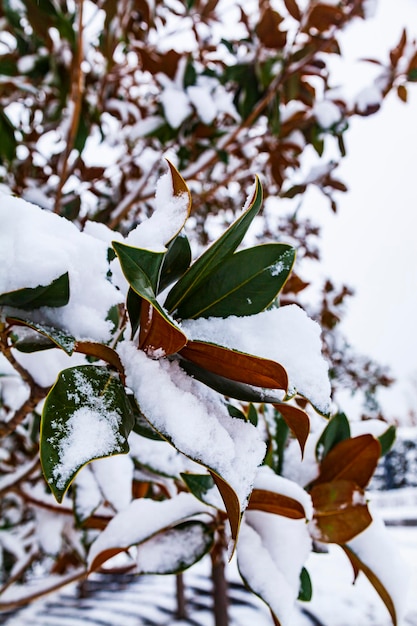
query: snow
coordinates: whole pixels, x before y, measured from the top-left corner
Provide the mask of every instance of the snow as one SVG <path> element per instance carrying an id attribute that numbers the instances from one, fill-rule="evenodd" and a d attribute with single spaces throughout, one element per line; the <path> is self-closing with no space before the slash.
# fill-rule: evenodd
<path id="1" fill-rule="evenodd" d="M 324 129 L 328 129 L 338 123 L 341 119 L 341 112 L 339 108 L 335 103 L 330 100 L 324 100 L 316 102 L 313 108 L 313 112 L 319 125 Z"/>
<path id="2" fill-rule="evenodd" d="M 33 317 L 40 318 L 48 323 L 64 328 L 78 338 L 88 338 L 99 341 L 109 339 L 112 324 L 105 319 L 110 308 L 121 302 L 121 295 L 106 278 L 108 269 L 107 258 L 107 246 L 102 242 L 79 231 L 74 224 L 65 219 L 18 198 L 1 194 L 0 199 L 0 220 L 2 224 L 0 235 L 0 262 L 2 269 L 0 276 L 0 293 L 5 293 L 23 288 L 32 288 L 42 285 L 48 285 L 64 273 L 69 272 L 70 290 L 70 300 L 66 306 L 58 308 L 42 307 Z"/>
<path id="3" fill-rule="evenodd" d="M 147 499 L 137 499 L 132 501 L 129 506 L 115 516 L 91 546 L 88 559 L 89 568 L 93 565 L 96 558 L 103 552 L 115 548 L 126 548 L 144 541 L 161 530 L 169 527 L 189 517 L 207 512 L 207 507 L 190 494 L 182 493 L 175 497 L 164 501 L 154 501 Z"/>
<path id="4" fill-rule="evenodd" d="M 90 465 L 104 499 L 117 511 L 122 510 L 128 506 L 132 499 L 132 485 L 134 466 L 132 458 L 128 455 L 123 454 L 95 460 Z"/>
<path id="5" fill-rule="evenodd" d="M 168 438 L 179 451 L 212 469 L 228 482 L 237 494 L 243 508 L 252 487 L 256 469 L 263 459 L 265 452 L 265 446 L 257 430 L 249 423 L 230 417 L 226 407 L 219 395 L 186 374 L 176 362 L 150 359 L 132 343 L 125 341 L 117 348 L 125 369 L 127 385 L 133 392 L 142 412 L 158 431 Z"/>
<path id="6" fill-rule="evenodd" d="M 289 393 L 297 392 L 309 399 L 313 405 L 322 413 L 328 413 L 330 408 L 330 385 L 328 377 L 328 366 L 321 354 L 321 331 L 319 325 L 308 317 L 304 311 L 296 305 L 289 305 L 279 308 L 274 308 L 252 316 L 244 317 L 231 316 L 226 319 L 216 318 L 186 320 L 182 321 L 182 327 L 190 339 L 206 341 L 278 362 L 286 369 L 289 379 Z"/>

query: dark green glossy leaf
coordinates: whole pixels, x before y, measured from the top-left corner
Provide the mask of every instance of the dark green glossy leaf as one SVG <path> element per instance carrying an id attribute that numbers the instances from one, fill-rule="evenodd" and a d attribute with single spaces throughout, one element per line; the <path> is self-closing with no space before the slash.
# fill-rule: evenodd
<path id="1" fill-rule="evenodd" d="M 230 416 L 245 421 L 247 421 L 247 418 L 245 414 L 239 409 L 233 405 L 231 404 L 227 404 L 227 409 Z"/>
<path id="2" fill-rule="evenodd" d="M 76 345 L 76 339 L 70 335 L 57 328 L 42 324 L 36 323 L 30 320 L 14 317 L 8 317 L 7 319 L 9 323 L 20 326 L 24 326 L 32 329 L 41 335 L 45 340 L 43 343 L 43 347 L 39 347 L 38 350 L 47 349 L 47 347 L 57 347 L 62 349 L 71 357 Z M 18 341 L 15 345 L 16 348 L 23 352 L 27 352 L 36 351 L 30 349 L 31 342 L 35 348 L 36 344 L 35 339 L 26 338 Z M 42 340 L 37 345 L 42 345 Z"/>
<path id="3" fill-rule="evenodd" d="M 381 447 L 381 457 L 387 454 L 393 445 L 395 441 L 396 437 L 396 430 L 395 426 L 391 425 L 378 439 L 380 443 Z"/>
<path id="4" fill-rule="evenodd" d="M 10 306 L 26 310 L 33 310 L 44 306 L 49 307 L 61 307 L 66 305 L 69 300 L 69 278 L 68 273 L 65 273 L 48 285 L 44 286 L 38 286 L 34 288 L 25 288 L 6 293 L 0 295 L 0 305 Z"/>
<path id="5" fill-rule="evenodd" d="M 329 421 L 318 441 L 316 445 L 316 457 L 318 461 L 321 461 L 330 451 L 335 445 L 342 441 L 350 438 L 350 427 L 349 422 L 346 416 L 342 411 L 333 416 Z"/>
<path id="6" fill-rule="evenodd" d="M 242 250 L 225 259 L 222 264 L 213 271 L 197 290 L 193 291 L 192 296 L 185 298 L 177 308 L 176 315 L 183 319 L 203 317 L 226 317 L 230 315 L 245 316 L 257 314 L 268 307 L 283 287 L 291 271 L 295 258 L 295 250 L 287 244 L 271 243 Z"/>
<path id="7" fill-rule="evenodd" d="M 205 503 L 207 503 L 205 497 L 206 495 L 215 485 L 214 481 L 211 475 L 207 474 L 197 474 L 181 473 L 181 476 L 187 486 L 189 490 L 196 498 Z"/>
<path id="8" fill-rule="evenodd" d="M 84 365 L 63 370 L 46 398 L 42 414 L 40 442 L 40 457 L 44 475 L 56 499 L 60 502 L 79 469 L 94 459 L 106 457 L 129 452 L 127 438 L 133 427 L 134 417 L 123 386 L 117 375 L 106 367 L 93 365 Z"/>
<path id="9" fill-rule="evenodd" d="M 223 263 L 225 259 L 232 255 L 242 240 L 255 216 L 259 212 L 262 202 L 262 189 L 258 178 L 257 177 L 255 192 L 250 202 L 249 206 L 239 218 L 226 230 L 224 234 L 205 251 L 191 266 L 178 282 L 174 286 L 169 293 L 165 303 L 167 310 L 171 312 L 175 311 L 182 302 L 186 299 L 191 299 L 193 295 L 206 280 L 211 273 Z"/>
<path id="10" fill-rule="evenodd" d="M 160 272 L 165 252 L 156 252 L 126 245 L 119 242 L 113 241 L 112 245 L 119 259 L 123 272 L 131 287 L 140 295 L 149 301 L 149 298 L 154 298 L 158 288 Z"/>
<path id="11" fill-rule="evenodd" d="M 140 318 L 142 299 L 130 286 L 127 294 L 126 305 L 128 313 L 131 326 L 131 340 L 135 336 L 140 324 Z"/>
<path id="12" fill-rule="evenodd" d="M 248 412 L 247 417 L 249 422 L 253 424 L 256 427 L 258 423 L 258 413 L 255 407 L 252 403 L 250 403 L 248 408 Z"/>
<path id="13" fill-rule="evenodd" d="M 172 528 L 158 533 L 138 546 L 136 558 L 138 565 L 137 569 L 139 574 L 176 574 L 187 569 L 197 562 L 212 549 L 214 541 L 214 530 L 207 525 L 197 521 L 186 521 Z M 172 550 L 171 546 L 181 546 L 181 550 Z M 152 567 L 148 566 L 152 561 Z"/>
<path id="14" fill-rule="evenodd" d="M 302 601 L 307 602 L 311 601 L 313 593 L 311 579 L 309 573 L 305 567 L 303 567 L 300 574 L 300 586 L 298 600 Z"/>
<path id="15" fill-rule="evenodd" d="M 185 235 L 178 235 L 169 245 L 163 261 L 159 286 L 159 291 L 162 291 L 183 275 L 190 265 L 191 261 L 191 250 L 189 242 Z"/>
<path id="16" fill-rule="evenodd" d="M 15 158 L 16 154 L 17 143 L 15 135 L 15 130 L 9 118 L 4 111 L 0 108 L 0 135 L 1 139 L 0 144 L 0 163 L 4 162 L 4 160 L 11 162 Z"/>

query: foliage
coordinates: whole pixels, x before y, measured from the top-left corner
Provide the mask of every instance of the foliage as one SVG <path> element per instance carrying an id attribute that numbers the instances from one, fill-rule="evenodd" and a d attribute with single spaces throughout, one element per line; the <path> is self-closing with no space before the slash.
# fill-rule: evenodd
<path id="1" fill-rule="evenodd" d="M 342 544 L 356 572 L 365 571 L 396 622 L 398 609 L 390 593 L 390 578 L 363 554 L 354 537 L 374 527 L 364 493 L 381 453 L 392 443 L 392 432 L 353 436 L 347 418 L 322 399 L 328 392 L 313 324 L 294 303 L 303 304 L 322 329 L 332 388 L 345 387 L 362 392 L 368 402 L 367 415 L 377 415 L 376 389 L 392 382 L 384 369 L 353 352 L 337 329 L 350 288 L 325 281 L 316 311 L 309 302 L 303 260 L 319 260 L 319 231 L 305 207 L 310 189 L 318 189 L 336 212 L 338 194 L 347 190 L 335 171 L 345 152 L 344 138 L 351 116 L 373 114 L 392 90 L 406 102 L 408 83 L 416 80 L 417 52 L 405 31 L 386 62 L 370 59 L 380 71 L 371 90 L 373 98 L 348 104 L 334 89 L 332 58 L 340 55 L 339 35 L 353 20 L 366 18 L 365 0 L 328 3 L 312 0 L 302 8 L 295 0 L 248 2 L 131 0 L 12 2 L 1 3 L 0 66 L 0 181 L 11 192 L 42 207 L 41 212 L 2 199 L 0 211 L 6 272 L 11 278 L 0 291 L 1 351 L 11 366 L 5 372 L 0 399 L 1 435 L 7 435 L 2 460 L 2 549 L 4 569 L 2 608 L 20 605 L 33 597 L 22 582 L 40 565 L 52 574 L 50 589 L 85 575 L 87 570 L 111 566 L 113 555 L 124 553 L 123 566 L 139 572 L 179 572 L 209 552 L 213 557 L 236 548 L 242 579 L 270 605 L 275 623 L 287 623 L 287 611 L 298 596 L 307 601 L 312 594 L 304 561 L 318 542 Z M 269 322 L 285 336 L 295 324 L 303 333 L 304 343 L 268 350 L 278 342 Z M 306 366 L 317 377 L 319 394 L 299 375 Z M 289 566 L 278 549 L 291 536 L 293 561 Z M 49 357 L 55 364 L 56 383 L 41 376 Z M 11 259 L 18 249 L 33 257 L 26 267 Z M 288 592 L 279 602 L 269 580 L 278 580 Z M 25 210 L 33 229 L 11 226 Z M 168 178 L 157 184 L 165 167 L 163 156 L 170 157 Z M 176 544 L 185 550 L 173 554 L 159 547 Z M 43 474 L 60 505 L 46 489 L 39 464 L 39 447 Z M 54 514 L 56 523 L 51 543 L 47 529 Z M 7 232 L 21 248 L 6 247 Z M 45 256 L 54 276 L 42 274 Z M 256 570 L 250 555 L 260 550 Z M 48 229 L 59 243 L 57 248 L 48 239 Z M 70 232 L 63 217 L 77 226 Z M 339 156 L 328 161 L 328 148 Z M 109 474 L 117 475 L 116 492 Z M 220 323 L 229 320 L 226 333 Z"/>

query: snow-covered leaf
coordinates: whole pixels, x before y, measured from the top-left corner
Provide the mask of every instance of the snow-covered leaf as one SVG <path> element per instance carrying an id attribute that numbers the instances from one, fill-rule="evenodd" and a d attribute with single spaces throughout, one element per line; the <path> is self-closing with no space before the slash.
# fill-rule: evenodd
<path id="1" fill-rule="evenodd" d="M 183 571 L 198 561 L 211 550 L 214 540 L 214 531 L 206 524 L 196 521 L 187 521 L 167 530 L 158 533 L 138 546 L 136 558 L 138 574 L 175 574 Z"/>
<path id="2" fill-rule="evenodd" d="M 37 323 L 26 319 L 15 317 L 7 317 L 8 322 L 14 325 L 23 326 L 33 329 L 35 331 L 48 342 L 48 347 L 58 347 L 65 351 L 69 356 L 73 353 L 76 343 L 76 339 L 72 336 L 57 328 L 47 325 Z M 30 348 L 32 340 L 35 348 L 37 343 L 35 338 L 33 340 L 29 337 L 25 337 L 19 340 L 13 345 L 17 349 L 23 352 L 28 352 L 32 351 Z"/>
<path id="3" fill-rule="evenodd" d="M 408 567 L 400 555 L 397 546 L 380 518 L 373 513 L 373 522 L 367 529 L 343 547 L 355 571 L 362 571 L 367 577 L 387 607 L 394 625 L 395 626 L 400 622 L 403 616 L 410 582 Z"/>
<path id="4" fill-rule="evenodd" d="M 66 305 L 69 301 L 70 289 L 68 272 L 66 272 L 47 285 L 41 285 L 31 288 L 24 288 L 4 293 L 0 295 L 0 306 L 9 306 L 29 311 L 43 307 L 61 307 Z"/>
<path id="5" fill-rule="evenodd" d="M 189 518 L 207 511 L 205 506 L 190 494 L 182 493 L 172 498 L 162 501 L 154 501 L 144 498 L 133 500 L 129 506 L 115 516 L 91 546 L 88 558 L 88 565 L 90 570 L 95 570 L 111 557 L 125 550 L 131 546 L 140 544 L 162 531 L 168 529 Z"/>
<path id="6" fill-rule="evenodd" d="M 84 365 L 63 370 L 46 398 L 42 414 L 40 442 L 40 453 L 43 472 L 56 499 L 60 502 L 79 469 L 94 459 L 128 452 L 127 438 L 133 426 L 133 415 L 122 384 L 116 375 L 105 367 L 90 365 Z"/>
<path id="7" fill-rule="evenodd" d="M 287 390 L 288 382 L 286 371 L 279 363 L 233 350 L 211 343 L 199 341 L 190 341 L 180 352 L 181 356 L 187 359 L 209 371 L 226 378 L 261 388 Z"/>

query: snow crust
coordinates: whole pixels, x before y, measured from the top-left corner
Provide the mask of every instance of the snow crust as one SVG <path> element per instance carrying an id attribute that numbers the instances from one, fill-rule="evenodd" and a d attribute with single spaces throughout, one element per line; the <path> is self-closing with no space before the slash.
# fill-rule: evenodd
<path id="1" fill-rule="evenodd" d="M 330 409 L 330 384 L 328 376 L 328 366 L 321 353 L 321 330 L 318 324 L 309 318 L 303 310 L 296 305 L 291 305 L 272 309 L 252 316 L 244 317 L 231 316 L 225 319 L 219 318 L 184 320 L 181 325 L 190 339 L 210 342 L 275 361 L 283 365 L 289 375 L 289 393 L 297 391 L 309 399 L 320 412 L 328 413 Z"/>

